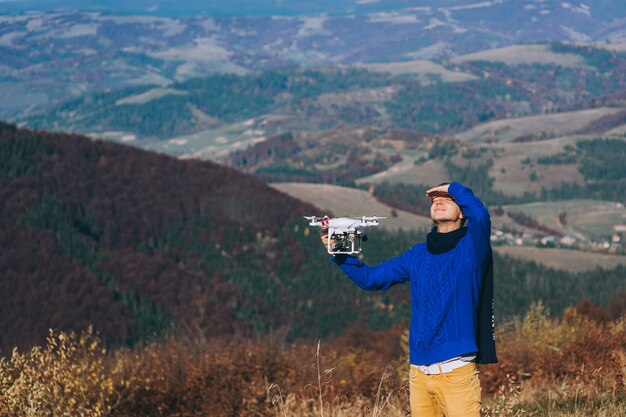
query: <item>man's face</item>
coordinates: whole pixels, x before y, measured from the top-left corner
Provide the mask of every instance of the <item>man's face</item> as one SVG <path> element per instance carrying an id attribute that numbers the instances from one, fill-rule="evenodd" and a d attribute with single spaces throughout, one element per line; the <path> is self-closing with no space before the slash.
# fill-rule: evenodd
<path id="1" fill-rule="evenodd" d="M 463 218 L 462 212 L 459 207 L 449 195 L 443 195 L 439 196 L 433 196 L 430 211 L 431 218 L 435 224 L 443 222 L 455 222 Z"/>

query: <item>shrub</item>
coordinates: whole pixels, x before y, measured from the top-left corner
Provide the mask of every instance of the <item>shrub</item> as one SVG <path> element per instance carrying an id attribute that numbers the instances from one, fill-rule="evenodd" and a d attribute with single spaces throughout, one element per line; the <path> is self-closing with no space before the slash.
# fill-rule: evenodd
<path id="1" fill-rule="evenodd" d="M 91 328 L 81 334 L 57 332 L 50 331 L 45 348 L 35 347 L 26 353 L 21 353 L 14 349 L 10 359 L 0 358 L 0 416 L 85 416 L 94 417 L 107 415 L 111 409 L 113 394 L 113 381 L 109 373 L 105 372 L 104 360 L 105 350 Z"/>

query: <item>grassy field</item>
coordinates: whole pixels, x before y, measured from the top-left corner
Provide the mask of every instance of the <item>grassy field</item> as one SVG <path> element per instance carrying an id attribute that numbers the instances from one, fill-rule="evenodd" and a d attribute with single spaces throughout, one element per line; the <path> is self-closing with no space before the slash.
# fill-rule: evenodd
<path id="1" fill-rule="evenodd" d="M 615 230 L 615 226 L 626 224 L 626 208 L 620 203 L 590 200 L 569 200 L 556 202 L 542 202 L 519 205 L 504 206 L 505 210 L 522 212 L 529 215 L 545 226 L 576 238 L 597 239 L 610 236 Z M 561 224 L 558 217 L 560 213 L 567 213 L 565 224 Z"/>
<path id="2" fill-rule="evenodd" d="M 493 249 L 499 253 L 516 258 L 535 262 L 551 268 L 564 270 L 572 272 L 582 272 L 598 268 L 607 269 L 613 269 L 620 265 L 626 265 L 626 256 L 609 255 L 572 250 L 552 248 L 518 247 L 500 246 Z"/>
<path id="3" fill-rule="evenodd" d="M 416 60 L 409 61 L 385 63 L 363 64 L 359 66 L 369 71 L 376 72 L 385 72 L 394 75 L 401 75 L 408 74 L 421 76 L 422 79 L 427 82 L 432 82 L 432 78 L 436 78 L 443 82 L 462 82 L 477 79 L 477 77 L 471 74 L 449 69 L 441 65 L 429 60 Z"/>
<path id="4" fill-rule="evenodd" d="M 370 176 L 357 179 L 357 184 L 366 183 L 370 183 L 377 184 L 382 182 L 414 184 L 438 184 L 448 179 L 448 175 L 441 161 L 432 159 L 421 163 L 416 164 L 415 162 L 427 157 L 427 153 L 423 151 L 401 151 L 402 157 L 402 161 L 395 164 L 388 169 Z"/>
<path id="5" fill-rule="evenodd" d="M 218 128 L 205 130 L 192 134 L 178 137 L 162 141 L 152 142 L 142 147 L 148 150 L 164 153 L 177 157 L 186 158 L 206 159 L 215 161 L 219 161 L 228 156 L 231 152 L 244 149 L 248 146 L 261 141 L 265 140 L 265 132 L 261 126 L 262 120 L 251 119 L 246 121 L 225 126 Z"/>
<path id="6" fill-rule="evenodd" d="M 465 149 L 478 149 L 482 148 L 487 150 L 480 159 L 470 160 L 459 155 L 453 158 L 454 163 L 462 166 L 468 163 L 476 163 L 490 158 L 493 162 L 488 175 L 494 179 L 494 189 L 508 195 L 521 195 L 525 192 L 539 192 L 542 186 L 547 188 L 558 187 L 563 182 L 582 182 L 583 178 L 574 164 L 566 165 L 542 165 L 534 163 L 530 164 L 524 162 L 529 158 L 535 162 L 538 157 L 561 153 L 566 145 L 574 145 L 579 137 L 567 137 L 535 142 L 485 144 L 471 143 L 461 146 Z M 445 181 L 450 181 L 449 175 L 446 170 L 443 161 L 435 158 L 420 162 L 427 154 L 423 151 L 413 151 L 401 150 L 402 160 L 386 170 L 370 176 L 359 178 L 356 184 L 369 183 L 380 183 L 385 181 L 390 183 L 421 184 L 438 184 Z M 530 180 L 534 174 L 535 180 Z"/>
<path id="7" fill-rule="evenodd" d="M 507 195 L 520 195 L 526 192 L 539 192 L 541 187 L 550 188 L 558 188 L 562 182 L 570 182 L 583 183 L 583 177 L 576 164 L 550 165 L 536 164 L 537 158 L 561 153 L 566 145 L 574 146 L 579 139 L 589 139 L 589 137 L 576 136 L 574 137 L 563 137 L 537 142 L 506 143 L 494 144 L 489 147 L 495 150 L 497 157 L 493 158 L 493 165 L 490 169 L 489 175 L 494 178 L 494 190 L 502 192 Z"/>
<path id="8" fill-rule="evenodd" d="M 510 46 L 463 55 L 452 59 L 451 63 L 460 63 L 474 61 L 485 61 L 500 62 L 508 65 L 531 64 L 553 64 L 566 67 L 574 67 L 584 65 L 584 61 L 581 56 L 574 54 L 556 53 L 551 51 L 549 45 L 514 45 Z"/>
<path id="9" fill-rule="evenodd" d="M 551 137 L 572 134 L 586 127 L 591 123 L 603 117 L 615 114 L 625 110 L 621 108 L 613 108 L 602 107 L 592 109 L 523 117 L 492 121 L 478 125 L 466 131 L 456 135 L 456 138 L 462 141 L 474 141 L 478 142 L 491 141 L 505 142 L 529 135 L 538 136 L 547 135 Z"/>
<path id="10" fill-rule="evenodd" d="M 584 180 L 577 163 L 563 164 L 541 164 L 536 161 L 545 156 L 562 154 L 567 146 L 576 148 L 577 141 L 595 139 L 598 135 L 578 135 L 574 136 L 560 136 L 555 138 L 529 142 L 507 142 L 487 143 L 470 141 L 457 143 L 458 153 L 450 159 L 458 166 L 484 164 L 489 160 L 493 161 L 489 171 L 489 177 L 493 178 L 493 189 L 509 196 L 520 196 L 527 192 L 539 194 L 542 188 L 551 189 L 560 187 L 562 183 L 575 183 L 582 184 Z M 413 184 L 435 184 L 451 180 L 441 159 L 427 159 L 426 149 L 414 150 L 399 149 L 397 152 L 402 155 L 402 160 L 384 171 L 356 180 L 357 184 L 370 183 L 376 184 L 381 182 Z M 472 152 L 481 156 L 471 158 L 466 155 Z"/>
<path id="11" fill-rule="evenodd" d="M 359 103 L 383 103 L 392 99 L 398 88 L 394 86 L 387 86 L 385 87 L 377 88 L 359 89 L 345 92 L 333 93 L 324 93 L 315 98 L 316 105 L 327 107 L 336 106 L 342 106 Z"/>

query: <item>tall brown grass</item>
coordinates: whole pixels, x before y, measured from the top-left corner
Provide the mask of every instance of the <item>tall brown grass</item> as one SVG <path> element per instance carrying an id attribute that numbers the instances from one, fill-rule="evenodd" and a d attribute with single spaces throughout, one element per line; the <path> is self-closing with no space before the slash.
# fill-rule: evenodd
<path id="1" fill-rule="evenodd" d="M 402 351 L 404 334 L 399 328 L 388 332 L 373 334 L 357 331 L 332 341 L 289 344 L 270 338 L 256 339 L 217 339 L 198 344 L 175 338 L 141 347 L 106 351 L 97 336 L 90 329 L 81 334 L 51 333 L 45 346 L 22 352 L 14 351 L 10 357 L 0 359 L 0 416 L 353 416 L 392 417 L 409 415 L 406 356 Z M 484 399 L 483 414 L 487 416 L 626 416 L 626 395 L 624 391 L 626 358 L 626 314 L 612 321 L 588 308 L 569 309 L 558 319 L 551 318 L 541 304 L 536 304 L 524 317 L 500 326 L 497 330 L 500 364 L 480 367 Z"/>

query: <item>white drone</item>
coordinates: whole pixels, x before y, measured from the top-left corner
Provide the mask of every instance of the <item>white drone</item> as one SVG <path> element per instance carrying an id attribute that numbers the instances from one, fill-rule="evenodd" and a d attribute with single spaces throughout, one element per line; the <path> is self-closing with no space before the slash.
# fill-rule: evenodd
<path id="1" fill-rule="evenodd" d="M 328 234 L 327 245 L 327 250 L 329 254 L 356 254 L 361 252 L 361 241 L 367 241 L 367 236 L 362 232 L 365 227 L 379 226 L 379 219 L 386 219 L 386 217 L 371 216 L 330 218 L 327 216 L 320 217 L 312 216 L 303 217 L 308 220 L 310 226 L 317 226 L 323 229 L 327 229 Z"/>

